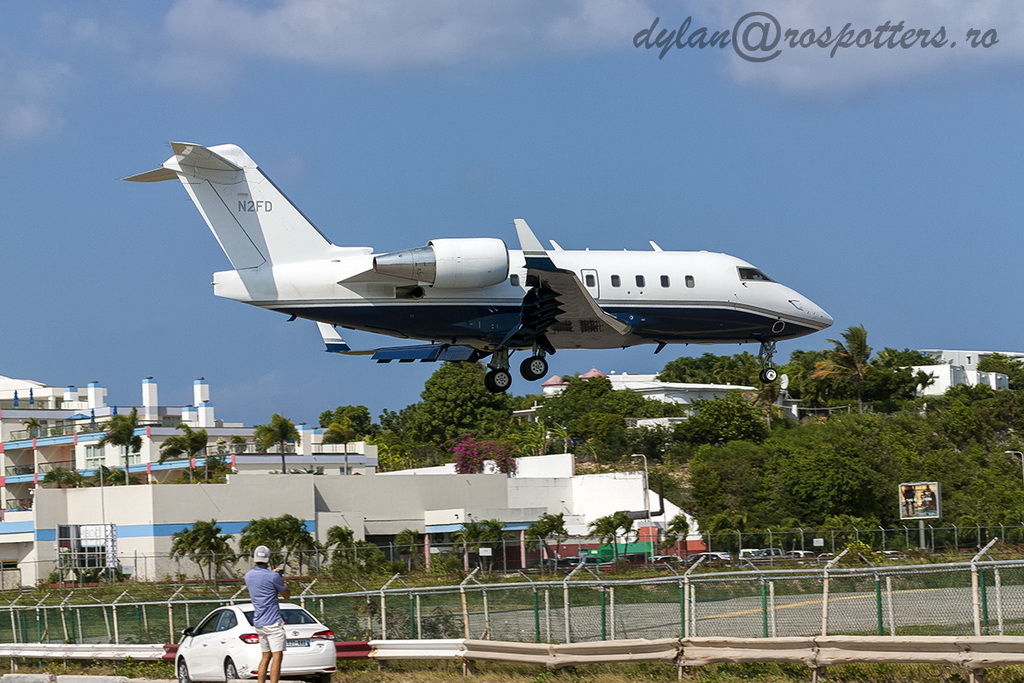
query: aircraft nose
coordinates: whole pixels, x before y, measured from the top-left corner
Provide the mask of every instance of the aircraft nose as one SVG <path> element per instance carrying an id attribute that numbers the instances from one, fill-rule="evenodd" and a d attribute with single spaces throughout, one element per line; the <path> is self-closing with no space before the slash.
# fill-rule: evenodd
<path id="1" fill-rule="evenodd" d="M 800 315 L 813 327 L 819 330 L 823 330 L 831 326 L 834 321 L 832 317 L 819 306 L 812 301 L 804 297 L 798 295 L 798 297 L 790 300 L 793 307 L 800 311 Z"/>

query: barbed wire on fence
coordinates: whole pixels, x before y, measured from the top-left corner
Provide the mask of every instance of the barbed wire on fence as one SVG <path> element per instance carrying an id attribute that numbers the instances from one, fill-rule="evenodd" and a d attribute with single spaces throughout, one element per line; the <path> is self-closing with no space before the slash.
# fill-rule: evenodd
<path id="1" fill-rule="evenodd" d="M 469 638 L 552 643 L 637 638 L 694 637 L 766 637 L 856 634 L 889 635 L 1024 635 L 1024 560 L 986 560 L 945 564 L 872 567 L 794 567 L 705 572 L 700 570 L 653 577 L 612 580 L 586 571 L 558 578 L 524 576 L 518 581 L 421 587 L 396 585 L 345 593 L 314 593 L 315 579 L 297 585 L 294 600 L 332 628 L 339 640 L 422 638 Z M 18 594 L 0 606 L 0 643 L 175 643 L 182 628 L 193 626 L 215 606 L 248 601 L 244 587 L 222 597 L 188 597 L 181 586 L 160 600 L 134 600 L 128 590 L 109 604 L 85 597 L 77 604 L 68 593 L 50 596 Z"/>

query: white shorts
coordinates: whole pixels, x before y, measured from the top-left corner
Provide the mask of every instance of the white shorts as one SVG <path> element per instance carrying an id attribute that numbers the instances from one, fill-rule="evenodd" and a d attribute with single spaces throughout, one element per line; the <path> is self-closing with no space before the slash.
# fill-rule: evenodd
<path id="1" fill-rule="evenodd" d="M 286 643 L 285 631 L 283 622 L 277 623 L 260 627 L 256 627 L 256 631 L 259 637 L 261 652 L 284 652 Z"/>

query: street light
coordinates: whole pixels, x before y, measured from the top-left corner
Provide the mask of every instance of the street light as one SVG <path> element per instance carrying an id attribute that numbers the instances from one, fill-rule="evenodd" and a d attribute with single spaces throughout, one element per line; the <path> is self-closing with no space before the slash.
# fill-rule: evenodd
<path id="1" fill-rule="evenodd" d="M 644 484 L 644 507 L 647 523 L 647 532 L 650 536 L 651 530 L 651 519 L 649 499 L 649 490 L 648 469 L 647 458 L 645 454 L 631 454 L 631 458 L 643 458 Z M 650 551 L 650 560 L 653 561 L 654 553 L 654 545 L 652 541 Z"/>
<path id="2" fill-rule="evenodd" d="M 1017 456 L 1021 459 L 1022 475 L 1022 484 L 1024 484 L 1024 452 L 1013 450 L 1006 450 L 1004 453 Z"/>

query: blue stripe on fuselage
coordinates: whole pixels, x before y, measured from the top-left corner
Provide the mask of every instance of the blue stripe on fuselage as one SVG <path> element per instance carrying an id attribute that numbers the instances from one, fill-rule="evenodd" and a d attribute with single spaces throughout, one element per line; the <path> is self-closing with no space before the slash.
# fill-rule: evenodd
<path id="1" fill-rule="evenodd" d="M 335 305 L 273 308 L 280 312 L 351 328 L 393 336 L 446 343 L 499 344 L 509 330 L 520 324 L 520 305 L 449 304 L 418 302 L 381 305 Z M 662 307 L 638 305 L 623 306 L 607 305 L 602 307 L 607 313 L 632 326 L 634 335 L 643 342 L 694 343 L 733 343 L 757 341 L 763 338 L 786 339 L 803 336 L 819 330 L 810 326 L 787 322 L 781 331 L 774 333 L 772 327 L 778 324 L 778 318 L 754 312 L 725 307 Z M 548 332 L 552 342 L 557 346 L 558 334 L 555 330 Z"/>

